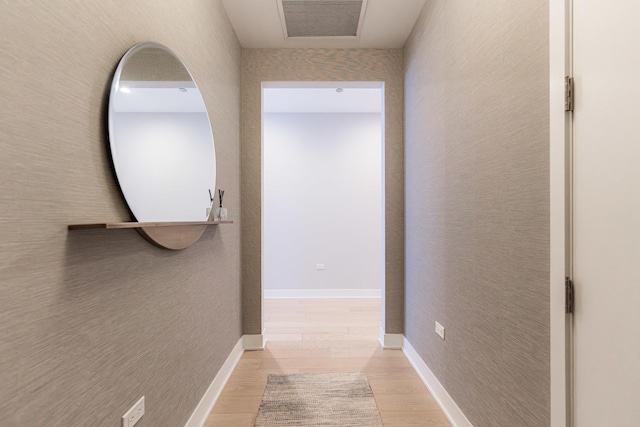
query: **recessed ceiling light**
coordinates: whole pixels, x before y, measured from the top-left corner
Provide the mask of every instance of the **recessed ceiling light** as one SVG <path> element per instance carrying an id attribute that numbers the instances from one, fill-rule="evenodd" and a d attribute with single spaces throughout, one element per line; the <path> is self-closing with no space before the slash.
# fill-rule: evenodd
<path id="1" fill-rule="evenodd" d="M 187 89 L 185 88 L 179 88 L 179 91 L 183 92 L 187 92 Z"/>
<path id="2" fill-rule="evenodd" d="M 342 88 L 338 88 L 337 87 L 336 92 L 340 93 L 343 92 L 344 89 Z"/>

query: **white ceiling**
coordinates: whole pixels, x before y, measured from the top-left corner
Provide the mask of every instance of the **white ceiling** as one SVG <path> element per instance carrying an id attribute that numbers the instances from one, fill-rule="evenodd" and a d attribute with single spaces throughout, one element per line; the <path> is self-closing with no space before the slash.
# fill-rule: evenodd
<path id="1" fill-rule="evenodd" d="M 314 38 L 307 37 L 301 38 L 286 38 L 281 20 L 281 16 L 277 0 L 222 0 L 233 27 L 243 48 L 401 48 L 408 37 L 424 5 L 427 0 L 368 0 L 359 36 L 355 38 L 332 38 L 328 37 Z"/>
<path id="2" fill-rule="evenodd" d="M 382 109 L 382 88 L 350 87 L 344 87 L 342 92 L 337 92 L 335 87 L 327 87 L 323 88 L 315 87 L 307 88 L 264 88 L 263 97 L 263 113 L 380 113 Z"/>

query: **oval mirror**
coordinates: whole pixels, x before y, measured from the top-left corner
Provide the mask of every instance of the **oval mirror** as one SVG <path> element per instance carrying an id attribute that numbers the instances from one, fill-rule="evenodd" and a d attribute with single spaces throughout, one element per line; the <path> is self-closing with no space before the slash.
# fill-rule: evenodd
<path id="1" fill-rule="evenodd" d="M 166 47 L 157 43 L 145 42 L 133 46 L 122 58 L 115 73 L 110 95 L 108 119 L 111 154 L 118 182 L 131 212 L 138 222 L 168 222 L 207 221 L 213 201 L 216 181 L 216 166 L 214 142 L 208 114 L 201 94 L 191 74 L 181 60 Z"/>

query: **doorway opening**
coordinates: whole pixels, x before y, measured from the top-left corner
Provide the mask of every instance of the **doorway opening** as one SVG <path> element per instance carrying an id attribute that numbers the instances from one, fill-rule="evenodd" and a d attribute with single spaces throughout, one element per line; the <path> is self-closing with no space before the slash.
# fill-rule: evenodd
<path id="1" fill-rule="evenodd" d="M 385 268 L 384 233 L 384 82 L 264 82 L 262 88 L 262 250 L 263 324 L 266 339 L 303 339 L 293 328 L 270 328 L 267 322 L 271 312 L 292 308 L 291 299 L 297 299 L 301 305 L 293 308 L 292 317 L 316 306 L 323 313 L 306 313 L 310 319 L 316 318 L 318 324 L 313 327 L 306 322 L 305 330 L 330 333 L 345 330 L 335 327 L 341 322 L 322 323 L 342 310 L 361 310 L 377 317 L 377 326 L 366 331 L 377 335 L 382 323 Z M 368 328 L 373 325 L 368 317 Z"/>

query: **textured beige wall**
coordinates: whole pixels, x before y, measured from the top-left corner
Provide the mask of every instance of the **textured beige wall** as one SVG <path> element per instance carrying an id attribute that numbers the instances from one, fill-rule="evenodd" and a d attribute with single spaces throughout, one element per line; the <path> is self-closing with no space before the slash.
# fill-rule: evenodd
<path id="1" fill-rule="evenodd" d="M 529 0 L 515 2 L 501 1 L 429 0 L 405 49 L 406 221 L 406 336 L 475 426 L 549 426 L 549 220 L 548 1 Z M 445 342 L 434 333 L 435 320 L 446 327 Z"/>
<path id="2" fill-rule="evenodd" d="M 243 331 L 247 334 L 261 334 L 261 328 L 261 175 L 261 82 L 268 81 L 385 81 L 385 87 L 385 213 L 386 264 L 385 291 L 385 332 L 390 333 L 402 333 L 404 325 L 404 194 L 403 155 L 403 94 L 402 49 L 243 49 L 242 76 L 242 237 Z"/>
<path id="3" fill-rule="evenodd" d="M 241 50 L 219 0 L 186 0 L 178 3 L 147 0 L 129 2 L 109 0 L 89 2 L 67 0 L 3 2 L 0 20 L 1 60 L 0 98 L 2 105 L 0 151 L 0 409 L 2 426 L 119 426 L 122 414 L 142 395 L 146 396 L 147 413 L 138 426 L 183 426 L 241 334 L 239 201 L 240 79 Z M 131 45 L 149 39 L 166 45 L 187 63 L 201 88 L 212 119 L 218 158 L 218 184 L 226 190 L 225 200 L 236 224 L 209 229 L 195 246 L 177 253 L 153 247 L 134 231 L 67 231 L 67 224 L 129 220 L 128 212 L 112 174 L 107 149 L 105 111 L 108 87 L 118 61 Z"/>

